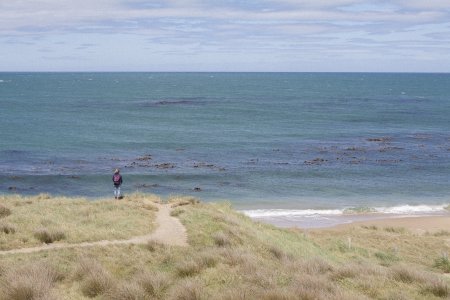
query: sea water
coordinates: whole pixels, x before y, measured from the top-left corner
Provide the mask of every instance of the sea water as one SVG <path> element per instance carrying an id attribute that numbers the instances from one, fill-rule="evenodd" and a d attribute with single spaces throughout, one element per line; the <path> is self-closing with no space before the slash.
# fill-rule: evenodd
<path id="1" fill-rule="evenodd" d="M 95 197 L 112 195 L 112 170 L 119 167 L 124 178 L 123 191 L 128 194 L 136 191 L 161 195 L 193 195 L 205 201 L 229 200 L 237 208 L 256 218 L 274 219 L 297 223 L 307 219 L 309 226 L 319 219 L 330 220 L 333 216 L 374 212 L 416 214 L 443 211 L 450 201 L 450 74 L 288 73 L 0 73 L 0 193 L 40 194 Z"/>

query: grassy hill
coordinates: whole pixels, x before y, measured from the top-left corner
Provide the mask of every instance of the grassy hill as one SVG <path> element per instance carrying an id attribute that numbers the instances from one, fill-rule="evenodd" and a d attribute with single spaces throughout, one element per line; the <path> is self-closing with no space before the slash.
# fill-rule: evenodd
<path id="1" fill-rule="evenodd" d="M 306 231 L 298 229 L 282 229 L 256 222 L 237 212 L 227 203 L 206 204 L 184 197 L 165 199 L 174 205 L 172 215 L 178 217 L 187 229 L 189 247 L 167 246 L 150 241 L 143 245 L 116 245 L 101 247 L 61 249 L 25 254 L 0 254 L 0 299 L 450 299 L 450 263 L 448 258 L 450 231 L 419 235 L 409 232 L 405 228 L 360 226 L 337 230 Z M 75 243 L 105 239 L 119 239 L 148 233 L 156 228 L 155 219 L 156 207 L 151 204 L 162 200 L 153 195 L 133 195 L 120 201 L 103 200 L 63 199 L 42 195 L 37 197 L 0 196 L 0 250 L 37 246 L 43 243 Z"/>

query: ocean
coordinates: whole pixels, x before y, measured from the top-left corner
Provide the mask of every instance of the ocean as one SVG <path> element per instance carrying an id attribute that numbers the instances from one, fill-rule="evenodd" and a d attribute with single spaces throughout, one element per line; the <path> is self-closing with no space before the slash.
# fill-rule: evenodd
<path id="1" fill-rule="evenodd" d="M 406 215 L 443 213 L 450 202 L 450 74 L 342 73 L 0 73 L 0 193 L 31 195 L 42 193 L 93 198 L 113 196 L 111 176 L 113 169 L 120 168 L 124 179 L 123 191 L 126 195 L 135 192 L 154 193 L 162 196 L 177 195 L 192 195 L 204 201 L 230 201 L 234 207 L 257 219 L 263 219 L 286 226 L 296 225 L 313 227 L 345 222 L 367 215 Z"/>

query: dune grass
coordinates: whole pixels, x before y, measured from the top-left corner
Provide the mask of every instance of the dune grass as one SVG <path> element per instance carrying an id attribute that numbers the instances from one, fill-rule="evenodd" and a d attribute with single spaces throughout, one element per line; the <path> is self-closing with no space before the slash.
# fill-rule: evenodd
<path id="1" fill-rule="evenodd" d="M 35 246 L 44 243 L 52 243 L 62 240 L 68 243 L 74 243 L 113 239 L 123 239 L 139 235 L 147 234 L 154 229 L 154 215 L 155 207 L 151 202 L 160 200 L 156 196 L 146 197 L 144 202 L 142 194 L 131 195 L 120 201 L 108 200 L 89 201 L 85 199 L 57 197 L 52 197 L 48 195 L 41 195 L 34 197 L 8 196 L 0 196 L 0 210 L 6 212 L 0 220 L 0 228 L 4 232 L 15 234 L 0 235 L 0 250 L 5 250 Z"/>
<path id="2" fill-rule="evenodd" d="M 63 249 L 52 251 L 26 254 L 4 255 L 0 261 L 0 295 L 7 295 L 6 299 L 18 299 L 6 289 L 14 273 L 23 275 L 22 266 L 36 263 L 46 265 L 50 260 L 52 269 L 44 283 L 35 284 L 50 299 L 135 299 L 398 299 L 449 299 L 449 278 L 443 274 L 442 263 L 437 264 L 436 259 L 449 250 L 446 235 L 429 235 L 417 236 L 405 230 L 355 227 L 339 230 L 311 231 L 307 234 L 298 229 L 281 229 L 270 225 L 254 222 L 247 217 L 234 211 L 229 204 L 204 204 L 178 196 L 179 203 L 173 197 L 170 202 L 175 208 L 177 216 L 187 228 L 189 247 L 171 247 L 152 241 L 142 245 L 115 245 L 103 247 Z M 116 203 L 127 209 L 131 207 L 149 214 L 153 213 L 140 204 L 147 198 L 143 197 L 129 202 L 124 201 Z M 2 203 L 6 206 L 14 208 L 6 219 L 11 224 L 17 206 L 13 202 Z M 140 215 L 135 212 L 129 216 L 131 223 L 138 227 Z M 120 214 L 121 210 L 115 207 L 112 211 Z M 41 296 L 37 290 L 32 292 Z M 65 235 L 70 238 L 69 230 Z M 20 230 L 19 224 L 13 224 Z"/>

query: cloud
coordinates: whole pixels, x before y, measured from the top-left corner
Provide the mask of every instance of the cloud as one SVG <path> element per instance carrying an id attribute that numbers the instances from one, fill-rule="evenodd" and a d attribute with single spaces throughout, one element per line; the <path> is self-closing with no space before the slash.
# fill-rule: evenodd
<path id="1" fill-rule="evenodd" d="M 158 0 L 154 1 L 134 0 L 28 0 L 0 1 L 0 42 L 5 43 L 31 56 L 40 49 L 50 49 L 57 52 L 54 57 L 76 57 L 75 53 L 66 54 L 62 52 L 78 51 L 95 62 L 101 57 L 100 52 L 124 47 L 123 51 L 139 52 L 142 59 L 146 57 L 145 53 L 151 53 L 163 62 L 165 56 L 182 58 L 186 55 L 198 56 L 203 54 L 218 62 L 233 59 L 238 62 L 251 61 L 250 52 L 258 55 L 254 58 L 264 60 L 262 56 L 279 58 L 284 62 L 290 56 L 293 62 L 305 62 L 297 56 L 318 60 L 322 56 L 341 56 L 347 59 L 372 55 L 402 56 L 401 51 L 392 51 L 393 46 L 402 50 L 405 56 L 422 57 L 426 54 L 442 58 L 443 49 L 450 49 L 449 40 L 440 38 L 449 31 L 450 10 L 446 0 L 401 0 L 383 1 L 351 0 L 184 0 Z M 110 59 L 126 61 L 126 55 L 113 52 Z M 413 47 L 421 50 L 407 49 Z"/>

